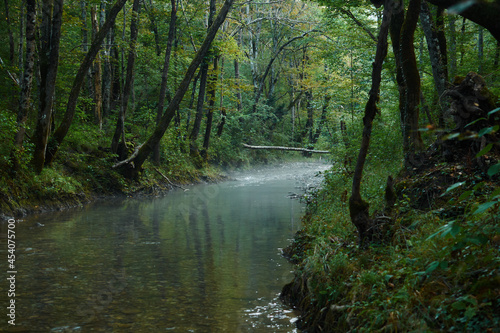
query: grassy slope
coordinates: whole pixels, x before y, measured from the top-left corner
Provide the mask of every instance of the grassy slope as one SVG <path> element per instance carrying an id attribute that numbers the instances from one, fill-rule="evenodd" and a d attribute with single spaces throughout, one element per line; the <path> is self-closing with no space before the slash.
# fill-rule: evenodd
<path id="1" fill-rule="evenodd" d="M 287 253 L 297 265 L 295 280 L 284 288 L 282 298 L 304 311 L 299 325 L 308 332 L 384 331 L 460 331 L 491 332 L 500 330 L 500 247 L 499 206 L 494 205 L 484 212 L 474 213 L 486 207 L 480 204 L 497 201 L 490 198 L 498 187 L 498 178 L 490 179 L 473 161 L 462 158 L 455 162 L 443 163 L 438 152 L 431 148 L 422 158 L 425 162 L 411 173 L 401 174 L 397 179 L 396 189 L 399 197 L 396 213 L 384 229 L 383 241 L 366 249 L 358 249 L 356 232 L 349 219 L 346 188 L 350 188 L 350 174 L 336 165 L 325 177 L 325 186 L 308 199 L 308 207 L 303 230 L 298 233 Z M 391 167 L 379 164 L 378 168 L 368 166 L 363 187 L 368 191 L 363 195 L 371 200 L 373 210 L 382 210 L 383 190 L 380 185 L 381 172 Z M 461 186 L 441 196 L 451 184 L 465 182 Z"/>

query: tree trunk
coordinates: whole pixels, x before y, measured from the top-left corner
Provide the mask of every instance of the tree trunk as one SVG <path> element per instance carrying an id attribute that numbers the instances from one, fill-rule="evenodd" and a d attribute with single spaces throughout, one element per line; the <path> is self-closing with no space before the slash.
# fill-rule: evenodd
<path id="1" fill-rule="evenodd" d="M 378 111 L 377 103 L 379 99 L 382 67 L 385 58 L 387 54 L 387 39 L 391 16 L 391 9 L 395 8 L 392 0 L 386 0 L 385 2 L 382 22 L 378 38 L 375 60 L 373 64 L 372 77 L 372 85 L 367 103 L 365 109 L 365 115 L 363 119 L 364 126 L 361 145 L 354 173 L 351 197 L 349 199 L 349 207 L 351 220 L 358 230 L 360 243 L 364 247 L 372 238 L 373 231 L 371 228 L 373 223 L 369 216 L 369 204 L 362 199 L 360 189 L 361 181 L 365 162 L 368 151 L 371 135 L 373 121 Z"/>
<path id="2" fill-rule="evenodd" d="M 150 8 L 146 8 L 150 21 L 150 27 L 154 34 L 156 55 L 159 56 L 161 55 L 160 38 L 157 25 L 155 16 L 153 10 L 153 5 L 151 0 L 146 1 L 148 2 L 144 1 L 145 5 L 147 4 Z M 175 3 L 171 5 L 175 7 Z"/>
<path id="3" fill-rule="evenodd" d="M 449 50 L 449 76 L 453 79 L 455 76 L 457 72 L 457 48 L 456 35 L 457 37 L 456 27 L 455 22 L 456 24 L 456 17 L 452 15 L 449 18 L 450 39 Z"/>
<path id="4" fill-rule="evenodd" d="M 12 30 L 10 17 L 9 12 L 9 5 L 8 0 L 4 0 L 5 12 L 5 17 L 7 25 L 7 32 L 9 39 L 9 61 L 11 66 L 14 66 L 15 56 L 15 50 L 14 39 Z"/>
<path id="5" fill-rule="evenodd" d="M 444 127 L 444 117 L 443 113 L 447 108 L 445 99 L 443 95 L 446 88 L 447 76 L 446 63 L 442 60 L 445 58 L 442 52 L 441 44 L 439 41 L 438 30 L 431 17 L 429 8 L 425 0 L 421 5 L 421 11 L 420 16 L 422 28 L 426 38 L 433 74 L 434 82 L 436 89 L 439 103 L 441 107 L 441 112 L 439 112 L 439 126 Z"/>
<path id="6" fill-rule="evenodd" d="M 239 62 L 236 58 L 234 61 L 234 70 L 236 89 L 237 109 L 238 113 L 240 113 L 242 109 L 242 97 L 240 85 L 240 77 L 239 66 Z"/>
<path id="7" fill-rule="evenodd" d="M 36 17 L 36 0 L 26 0 L 26 56 L 21 84 L 17 122 L 18 129 L 14 139 L 15 149 L 20 149 L 22 148 L 26 130 L 25 126 L 27 121 L 30 107 L 31 95 L 34 70 L 34 60 L 36 49 L 35 33 Z M 19 167 L 17 157 L 14 151 L 12 155 L 14 158 L 14 167 L 17 171 Z"/>
<path id="8" fill-rule="evenodd" d="M 134 0 L 133 4 L 130 28 L 130 34 L 129 51 L 127 61 L 126 76 L 122 95 L 122 99 L 120 107 L 120 111 L 118 116 L 117 123 L 111 145 L 111 149 L 113 153 L 118 153 L 120 159 L 126 158 L 126 148 L 125 129 L 124 124 L 130 97 L 133 87 L 133 80 L 135 61 L 136 56 L 135 52 L 138 33 L 138 26 L 140 6 L 140 0 Z M 121 145 L 119 150 L 120 143 Z"/>
<path id="9" fill-rule="evenodd" d="M 87 72 L 100 49 L 101 44 L 112 26 L 118 13 L 121 9 L 127 0 L 118 0 L 108 13 L 108 17 L 96 37 L 93 41 L 88 53 L 86 55 L 80 66 L 73 82 L 64 116 L 60 125 L 54 133 L 52 138 L 52 142 L 47 152 L 47 163 L 52 163 L 60 145 L 68 132 L 75 114 L 78 97 L 82 86 L 83 80 Z"/>
<path id="10" fill-rule="evenodd" d="M 200 77 L 201 73 L 202 72 L 198 72 L 198 74 L 193 80 L 190 101 L 188 107 L 188 113 L 186 119 L 186 125 L 185 129 L 186 135 L 185 137 L 187 137 L 187 133 L 189 132 L 189 128 L 191 119 L 191 114 L 194 104 L 196 93 L 196 91 L 197 83 Z"/>
<path id="11" fill-rule="evenodd" d="M 113 84 L 113 68 L 111 63 L 112 53 L 112 46 L 114 42 L 114 36 L 115 32 L 114 28 L 110 28 L 110 29 L 106 37 L 107 41 L 105 46 L 103 48 L 103 52 L 104 66 L 102 78 L 102 118 L 104 119 L 108 117 L 111 112 L 111 104 Z M 101 0 L 100 8 L 101 12 L 100 29 L 105 21 L 104 13 L 106 6 L 105 0 Z"/>
<path id="12" fill-rule="evenodd" d="M 484 41 L 483 27 L 479 26 L 478 29 L 477 47 L 478 51 L 478 74 L 482 75 L 483 73 L 483 63 L 484 53 L 483 49 Z"/>
<path id="13" fill-rule="evenodd" d="M 59 57 L 59 44 L 61 32 L 63 5 L 63 0 L 44 0 L 43 7 L 41 33 L 41 47 L 39 63 L 40 71 L 40 102 L 37 123 L 34 135 L 35 148 L 33 158 L 33 164 L 36 173 L 41 173 L 43 169 L 45 160 L 48 140 L 52 118 L 52 112 Z"/>
<path id="14" fill-rule="evenodd" d="M 316 144 L 322 132 L 324 125 L 326 121 L 326 118 L 328 106 L 332 96 L 326 95 L 324 99 L 322 110 L 319 123 L 313 136 L 311 141 L 312 145 Z"/>
<path id="15" fill-rule="evenodd" d="M 306 100 L 306 104 L 307 118 L 305 126 L 305 132 L 307 136 L 309 143 L 312 143 L 313 137 L 314 112 L 314 109 L 312 103 L 313 96 L 312 91 L 311 89 L 308 89 L 305 94 Z"/>
<path id="16" fill-rule="evenodd" d="M 421 4 L 421 0 L 410 0 L 409 6 L 406 15 L 401 31 L 401 58 L 403 59 L 402 66 L 403 77 L 406 84 L 406 98 L 404 111 L 401 116 L 402 122 L 403 146 L 403 151 L 405 155 L 405 165 L 411 165 L 410 159 L 413 153 L 417 150 L 421 149 L 423 145 L 419 130 L 419 114 L 420 92 L 420 78 L 417 65 L 414 47 L 414 34 L 418 21 Z"/>
<path id="17" fill-rule="evenodd" d="M 218 71 L 219 56 L 215 56 L 213 60 L 213 71 L 211 75 L 210 74 L 208 97 L 209 101 L 208 102 L 208 107 L 206 117 L 206 125 L 203 145 L 202 156 L 204 160 L 208 160 L 208 151 L 212 129 L 213 119 L 213 114 L 215 107 L 216 90 L 218 75 L 217 71 Z"/>
<path id="18" fill-rule="evenodd" d="M 196 141 L 198 137 L 201 126 L 203 115 L 203 111 L 205 99 L 206 87 L 207 87 L 208 75 L 209 59 L 205 59 L 202 64 L 200 69 L 201 73 L 200 82 L 196 112 L 194 124 L 190 136 L 190 153 L 193 158 L 197 158 L 199 156 L 199 152 Z M 209 28 L 212 24 L 216 9 L 216 0 L 210 0 L 210 4 L 208 22 Z"/>
<path id="19" fill-rule="evenodd" d="M 176 2 L 175 0 L 171 0 L 171 13 L 169 26 L 169 30 L 166 49 L 162 75 L 162 80 L 160 89 L 156 120 L 156 124 L 159 125 L 162 117 L 167 89 L 167 81 L 169 69 L 171 53 L 174 40 L 175 36 L 177 13 Z M 160 161 L 160 141 L 154 146 L 153 153 L 153 159 L 154 163 L 158 165 Z"/>
<path id="20" fill-rule="evenodd" d="M 493 65 L 493 70 L 497 70 L 499 66 L 500 54 L 500 41 L 497 41 L 497 44 L 495 49 L 495 53 Z"/>
<path id="21" fill-rule="evenodd" d="M 94 119 L 95 123 L 99 126 L 99 129 L 102 129 L 102 89 L 101 66 L 101 60 L 99 55 L 97 55 L 95 60 L 93 73 L 94 87 Z M 93 6 L 91 11 L 92 31 L 92 39 L 94 39 L 97 34 L 99 29 L 97 19 L 97 15 L 95 7 Z"/>
<path id="22" fill-rule="evenodd" d="M 202 62 L 208 52 L 211 44 L 217 33 L 218 29 L 224 21 L 234 1 L 235 0 L 225 0 L 224 4 L 221 9 L 217 17 L 208 32 L 206 37 L 195 56 L 188 68 L 184 77 L 176 91 L 170 103 L 162 117 L 160 124 L 158 124 L 153 133 L 143 145 L 134 161 L 134 168 L 130 170 L 132 173 L 128 176 L 136 177 L 141 169 L 144 162 L 152 151 L 154 146 L 160 141 L 168 127 L 179 105 L 188 89 L 190 83 L 198 67 Z"/>

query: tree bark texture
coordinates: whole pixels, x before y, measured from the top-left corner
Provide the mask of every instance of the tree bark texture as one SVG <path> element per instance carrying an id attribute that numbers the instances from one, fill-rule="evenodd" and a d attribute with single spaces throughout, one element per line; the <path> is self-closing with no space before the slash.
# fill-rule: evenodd
<path id="1" fill-rule="evenodd" d="M 105 22 L 93 41 L 88 53 L 86 55 L 80 66 L 73 82 L 65 112 L 63 119 L 60 125 L 54 133 L 52 137 L 51 144 L 47 152 L 47 159 L 46 163 L 50 164 L 53 160 L 57 152 L 60 145 L 68 132 L 75 114 L 78 98 L 86 73 L 92 64 L 100 49 L 101 44 L 111 28 L 114 24 L 115 19 L 118 13 L 122 8 L 127 0 L 118 0 L 111 9 Z"/>
<path id="2" fill-rule="evenodd" d="M 425 0 L 421 5 L 421 10 L 420 17 L 422 28 L 426 38 L 433 75 L 435 85 L 438 97 L 438 100 L 441 107 L 439 114 L 439 126 L 444 127 L 444 110 L 446 110 L 446 103 L 443 94 L 446 88 L 446 82 L 448 81 L 446 64 L 444 61 L 444 57 L 438 35 L 437 26 L 432 20 L 429 8 Z"/>
<path id="3" fill-rule="evenodd" d="M 175 0 L 171 0 L 171 12 L 168 37 L 162 74 L 162 79 L 160 88 L 159 99 L 156 118 L 156 122 L 157 126 L 160 123 L 164 108 L 167 89 L 167 82 L 172 48 L 175 36 L 176 23 L 177 17 L 177 9 Z M 155 146 L 153 150 L 153 160 L 155 164 L 159 164 L 160 160 L 160 143 L 158 142 Z"/>
<path id="4" fill-rule="evenodd" d="M 52 117 L 52 112 L 59 57 L 59 44 L 61 32 L 63 5 L 63 0 L 44 0 L 42 8 L 42 19 L 39 62 L 40 72 L 40 102 L 37 123 L 34 135 L 35 148 L 33 158 L 33 165 L 36 173 L 41 173 L 43 169 L 46 155 L 48 139 L 50 132 Z"/>
<path id="5" fill-rule="evenodd" d="M 26 0 L 26 58 L 24 64 L 24 68 L 21 83 L 21 87 L 17 120 L 18 130 L 15 136 L 15 145 L 18 150 L 22 148 L 26 130 L 25 126 L 27 121 L 30 107 L 31 94 L 33 83 L 34 66 L 36 47 L 35 35 L 36 17 L 36 0 Z"/>
<path id="6" fill-rule="evenodd" d="M 160 141 L 168 127 L 178 107 L 182 100 L 197 69 L 200 65 L 208 52 L 211 44 L 216 35 L 219 28 L 224 21 L 234 1 L 235 0 L 225 0 L 224 4 L 209 30 L 203 42 L 187 70 L 184 77 L 179 85 L 160 122 L 155 129 L 153 133 L 143 145 L 134 161 L 135 170 L 134 168 L 129 176 L 136 177 L 141 169 L 144 162 L 152 151 L 155 145 Z"/>
<path id="7" fill-rule="evenodd" d="M 405 20 L 401 29 L 401 52 L 403 77 L 406 85 L 406 98 L 404 111 L 401 117 L 402 122 L 403 150 L 405 154 L 405 164 L 410 164 L 411 155 L 417 150 L 421 149 L 423 145 L 419 130 L 419 114 L 420 92 L 420 76 L 418 70 L 414 47 L 414 35 L 418 20 L 421 6 L 421 0 L 410 0 L 409 6 L 407 11 Z"/>
<path id="8" fill-rule="evenodd" d="M 114 135 L 112 140 L 111 149 L 113 153 L 117 153 L 122 160 L 126 155 L 126 150 L 125 129 L 124 124 L 130 97 L 133 87 L 133 82 L 134 70 L 136 55 L 136 42 L 137 40 L 139 27 L 138 27 L 140 7 L 140 0 L 134 0 L 133 4 L 130 28 L 130 37 L 126 71 L 126 76 L 122 96 L 121 104 Z M 119 148 L 121 142 L 121 150 Z"/>
<path id="9" fill-rule="evenodd" d="M 378 38 L 375 60 L 373 64 L 372 77 L 372 85 L 369 94 L 369 98 L 365 107 L 365 115 L 363 119 L 364 126 L 361 145 L 358 156 L 354 173 L 351 196 L 349 199 L 349 206 L 351 221 L 356 227 L 359 234 L 360 244 L 364 245 L 372 239 L 372 221 L 369 216 L 369 204 L 362 199 L 360 189 L 362 176 L 365 162 L 369 147 L 373 121 L 378 111 L 377 103 L 379 99 L 382 66 L 387 53 L 387 38 L 391 18 L 392 0 L 386 0 L 384 3 L 384 10 L 382 22 Z"/>
<path id="10" fill-rule="evenodd" d="M 94 63 L 94 67 L 92 75 L 93 79 L 94 87 L 94 119 L 95 123 L 99 126 L 99 129 L 102 129 L 102 86 L 101 63 L 101 59 L 98 54 Z M 97 19 L 96 7 L 92 7 L 91 13 L 92 29 L 92 39 L 94 39 L 97 34 L 99 27 Z"/>

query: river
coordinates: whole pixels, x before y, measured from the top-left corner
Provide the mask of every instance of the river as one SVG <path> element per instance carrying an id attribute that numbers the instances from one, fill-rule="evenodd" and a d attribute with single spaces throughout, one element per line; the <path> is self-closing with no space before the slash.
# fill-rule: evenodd
<path id="1" fill-rule="evenodd" d="M 317 172 L 327 170 L 327 164 L 310 162 L 287 164 L 231 174 L 230 180 L 217 184 L 188 186 L 188 191 L 175 190 L 160 198 L 108 200 L 68 211 L 31 216 L 16 223 L 16 281 L 15 286 L 16 326 L 10 328 L 20 332 L 294 332 L 297 314 L 279 302 L 278 295 L 283 285 L 291 281 L 293 268 L 280 254 L 280 248 L 287 246 L 299 226 L 304 205 L 289 195 L 301 192 L 303 187 L 318 182 Z M 7 275 L 7 223 L 1 223 L 0 271 Z M 0 298 L 3 310 L 8 305 L 7 282 L 0 283 Z M 7 315 L 1 314 L 0 331 L 7 326 Z"/>

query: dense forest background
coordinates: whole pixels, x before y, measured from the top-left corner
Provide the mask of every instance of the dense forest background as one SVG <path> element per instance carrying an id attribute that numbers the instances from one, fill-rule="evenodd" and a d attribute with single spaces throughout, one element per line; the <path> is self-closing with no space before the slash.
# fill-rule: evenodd
<path id="1" fill-rule="evenodd" d="M 57 178 L 78 192 L 88 179 L 100 178 L 94 186 L 104 181 L 104 174 L 116 172 L 114 180 L 131 174 L 112 165 L 130 157 L 138 147 L 142 148 L 133 176 L 137 177 L 146 156 L 169 173 L 192 168 L 199 169 L 208 164 L 241 166 L 251 161 L 270 159 L 269 153 L 245 151 L 241 143 L 286 146 L 333 150 L 334 155 L 354 155 L 357 150 L 355 139 L 361 132 L 361 119 L 371 83 L 371 64 L 374 58 L 379 27 L 382 23 L 382 10 L 368 3 L 327 1 L 319 3 L 300 1 L 273 1 L 234 3 L 226 19 L 220 22 L 218 36 L 209 36 L 208 29 L 223 4 L 217 1 L 126 2 L 72 1 L 7 1 L 3 2 L 2 38 L 0 56 L 2 60 L 1 105 L 3 189 L 14 187 L 23 181 L 34 181 L 40 189 L 57 186 Z M 422 90 L 416 104 L 422 103 L 416 126 L 431 124 L 445 128 L 448 124 L 445 119 L 444 82 L 436 91 L 437 74 L 448 84 L 457 75 L 465 75 L 472 70 L 482 74 L 491 92 L 498 91 L 497 73 L 499 58 L 499 44 L 485 28 L 457 15 L 447 15 L 443 10 L 425 3 L 428 19 L 416 29 L 413 42 Z M 378 158 L 401 156 L 402 129 L 398 106 L 398 62 L 390 51 L 382 73 L 380 100 L 381 117 L 376 120 L 375 137 Z M 204 39 L 215 38 L 188 79 L 186 72 L 196 59 Z M 441 61 L 433 59 L 436 42 L 440 47 Z M 82 174 L 86 176 L 62 181 L 67 176 Z M 181 99 L 175 93 L 182 89 Z M 153 133 L 158 126 L 163 132 Z"/>

